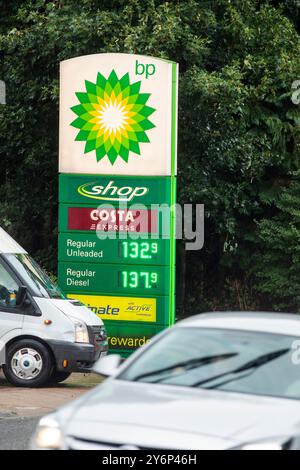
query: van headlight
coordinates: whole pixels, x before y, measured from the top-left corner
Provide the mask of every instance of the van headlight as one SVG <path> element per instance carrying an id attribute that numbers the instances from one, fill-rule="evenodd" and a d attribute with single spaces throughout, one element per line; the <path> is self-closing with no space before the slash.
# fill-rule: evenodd
<path id="1" fill-rule="evenodd" d="M 89 336 L 87 327 L 85 323 L 84 322 L 76 321 L 74 322 L 75 326 L 75 342 L 78 343 L 89 343 Z"/>
<path id="2" fill-rule="evenodd" d="M 58 450 L 63 448 L 63 444 L 64 440 L 63 434 L 59 424 L 54 418 L 50 417 L 46 417 L 41 419 L 39 423 L 34 436 L 31 443 L 31 448 L 37 450 Z"/>

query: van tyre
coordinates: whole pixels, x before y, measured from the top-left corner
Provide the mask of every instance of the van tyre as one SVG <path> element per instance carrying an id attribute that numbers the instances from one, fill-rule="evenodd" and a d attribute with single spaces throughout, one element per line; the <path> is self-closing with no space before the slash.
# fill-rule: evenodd
<path id="1" fill-rule="evenodd" d="M 57 384 L 62 382 L 66 380 L 70 377 L 71 373 L 71 372 L 58 371 L 54 369 L 52 372 L 52 375 L 50 376 L 49 383 L 52 384 Z"/>
<path id="2" fill-rule="evenodd" d="M 12 384 L 19 387 L 40 387 L 48 382 L 52 373 L 53 367 L 51 356 L 46 346 L 36 340 L 24 339 L 14 343 L 8 347 L 6 357 L 6 363 L 3 367 L 3 371 L 7 380 Z"/>

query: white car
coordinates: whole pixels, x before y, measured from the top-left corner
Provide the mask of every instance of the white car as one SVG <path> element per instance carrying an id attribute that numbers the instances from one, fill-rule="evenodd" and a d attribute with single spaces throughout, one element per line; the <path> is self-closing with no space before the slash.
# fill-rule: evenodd
<path id="1" fill-rule="evenodd" d="M 169 450 L 282 449 L 291 449 L 297 447 L 297 438 L 300 434 L 300 316 L 286 314 L 237 312 L 205 314 L 191 317 L 159 335 L 120 366 L 120 358 L 116 355 L 107 356 L 96 364 L 97 372 L 110 377 L 92 391 L 41 420 L 32 441 L 32 447 L 36 449 L 86 449 L 109 450 L 118 449 Z"/>

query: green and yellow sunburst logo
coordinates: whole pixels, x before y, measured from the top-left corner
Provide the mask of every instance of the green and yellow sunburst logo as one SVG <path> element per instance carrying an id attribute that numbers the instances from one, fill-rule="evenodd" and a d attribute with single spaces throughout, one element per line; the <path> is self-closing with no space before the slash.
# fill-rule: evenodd
<path id="1" fill-rule="evenodd" d="M 145 93 L 140 93 L 141 81 L 130 84 L 129 74 L 127 72 L 120 80 L 113 69 L 107 80 L 101 73 L 98 73 L 96 84 L 89 81 L 85 81 L 86 92 L 78 92 L 76 95 L 80 103 L 70 109 L 78 116 L 70 125 L 80 130 L 75 140 L 86 142 L 85 153 L 96 151 L 97 162 L 107 156 L 113 166 L 118 156 L 128 163 L 130 152 L 140 155 L 140 144 L 150 142 L 146 132 L 156 126 L 148 118 L 156 110 L 146 105 L 151 94 Z"/>

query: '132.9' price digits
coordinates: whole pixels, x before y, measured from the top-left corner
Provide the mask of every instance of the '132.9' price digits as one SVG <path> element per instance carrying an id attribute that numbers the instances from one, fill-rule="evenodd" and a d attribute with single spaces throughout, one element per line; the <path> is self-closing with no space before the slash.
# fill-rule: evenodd
<path id="1" fill-rule="evenodd" d="M 140 243 L 133 241 L 124 241 L 120 243 L 120 256 L 126 259 L 130 258 L 133 259 L 150 259 L 157 258 L 158 250 L 158 242 L 151 242 L 147 241 Z"/>

